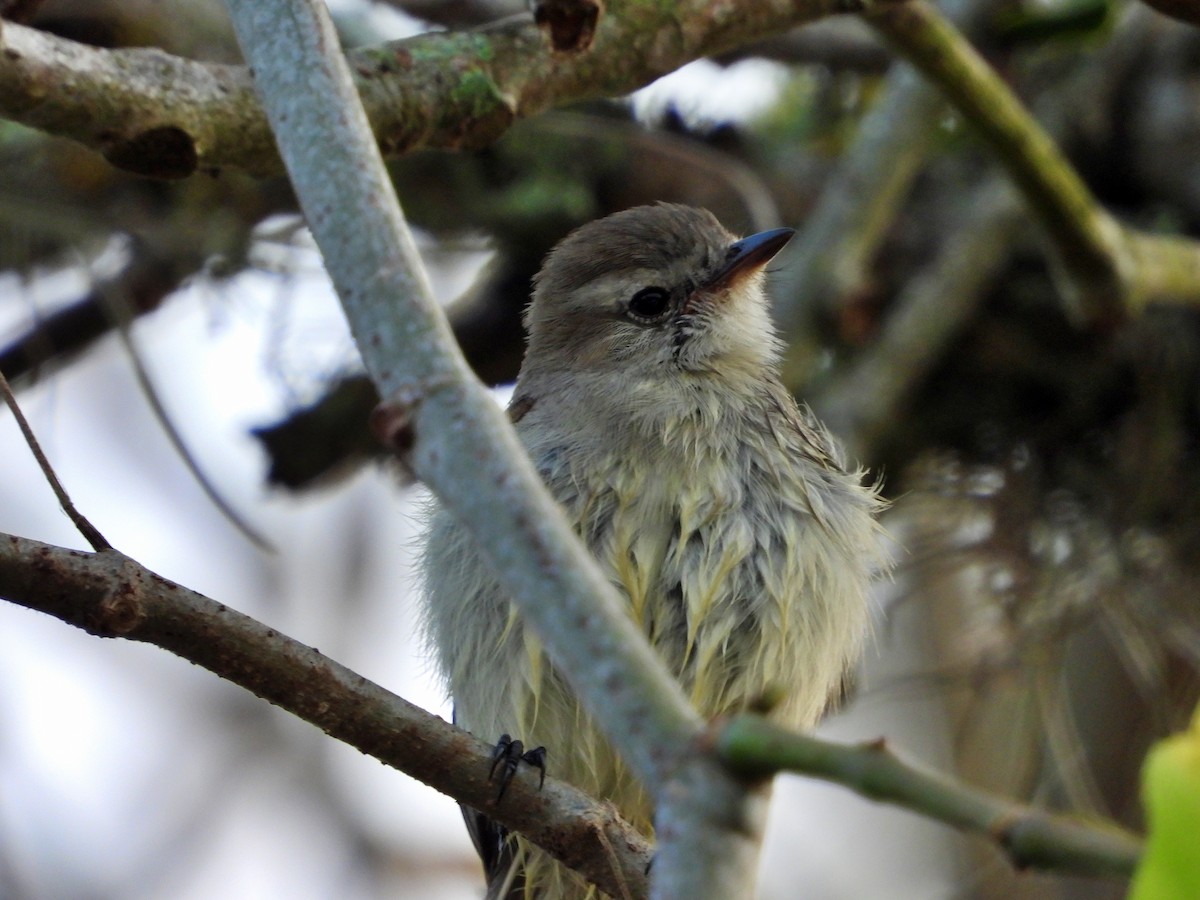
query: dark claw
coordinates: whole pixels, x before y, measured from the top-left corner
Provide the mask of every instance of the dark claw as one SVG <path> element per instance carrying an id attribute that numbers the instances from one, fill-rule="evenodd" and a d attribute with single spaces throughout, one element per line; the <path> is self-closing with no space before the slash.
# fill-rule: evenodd
<path id="1" fill-rule="evenodd" d="M 499 739 L 492 751 L 492 765 L 489 771 L 489 781 L 494 775 L 496 767 L 499 761 L 506 756 L 512 744 L 512 740 L 510 735 L 505 732 Z"/>
<path id="2" fill-rule="evenodd" d="M 503 734 L 492 751 L 492 763 L 489 773 L 489 781 L 494 777 L 498 766 L 503 763 L 500 776 L 500 788 L 496 799 L 498 803 L 502 798 L 509 784 L 513 779 L 522 761 L 540 770 L 539 791 L 544 784 L 546 770 L 545 761 L 547 753 L 546 748 L 541 746 L 529 751 L 525 751 L 523 741 L 511 739 L 509 734 Z"/>
<path id="3" fill-rule="evenodd" d="M 540 774 L 539 781 L 539 791 L 544 785 L 544 781 L 546 773 L 546 768 L 545 764 L 547 753 L 545 746 L 540 746 L 523 754 L 521 758 L 525 763 L 538 769 Z"/>

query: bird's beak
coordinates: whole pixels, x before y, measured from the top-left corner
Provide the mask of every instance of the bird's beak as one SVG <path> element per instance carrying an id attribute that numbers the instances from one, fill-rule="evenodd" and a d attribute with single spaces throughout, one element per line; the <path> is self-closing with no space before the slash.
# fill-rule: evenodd
<path id="1" fill-rule="evenodd" d="M 774 257 L 795 234 L 794 228 L 780 228 L 758 233 L 742 239 L 730 245 L 725 261 L 702 287 L 709 292 L 731 286 L 745 277 L 757 271 Z"/>

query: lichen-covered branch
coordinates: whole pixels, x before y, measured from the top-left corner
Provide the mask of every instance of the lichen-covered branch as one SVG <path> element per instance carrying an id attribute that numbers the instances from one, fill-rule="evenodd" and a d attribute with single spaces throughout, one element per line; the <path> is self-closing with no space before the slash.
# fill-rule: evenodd
<path id="1" fill-rule="evenodd" d="M 1079 315 L 1087 321 L 1112 321 L 1138 312 L 1149 302 L 1200 304 L 1200 243 L 1171 236 L 1158 236 L 1127 228 L 1110 215 L 1097 201 L 1050 135 L 1041 127 L 1008 86 L 949 21 L 922 0 L 913 1 L 877 10 L 867 21 L 935 84 L 996 153 L 1044 226 L 1054 246 L 1068 300 Z"/>
<path id="2" fill-rule="evenodd" d="M 350 53 L 348 58 L 379 144 L 387 156 L 418 149 L 478 147 L 492 142 L 516 120 L 577 99 L 625 94 L 693 60 L 835 13 L 861 11 L 886 0 L 795 0 L 789 3 L 750 2 L 733 5 L 717 0 L 692 0 L 675 4 L 648 2 L 615 3 L 599 24 L 591 47 L 578 53 L 556 53 L 531 19 L 481 31 L 432 33 Z M 89 145 L 122 169 L 159 177 L 182 177 L 197 171 L 233 166 L 258 174 L 279 173 L 281 163 L 246 67 L 208 64 L 173 56 L 156 49 L 101 50 L 8 22 L 0 26 L 0 116 Z"/>
<path id="3" fill-rule="evenodd" d="M 841 745 L 786 731 L 759 718 L 746 716 L 734 719 L 717 730 L 713 737 L 719 754 L 733 770 L 747 777 L 768 777 L 782 771 L 790 771 L 842 784 L 871 799 L 897 805 L 963 830 L 979 833 L 998 843 L 1016 866 L 1076 874 L 1127 877 L 1132 874 L 1141 853 L 1141 840 L 1112 822 L 1088 822 L 1035 809 L 955 781 L 947 776 L 903 762 L 880 741 L 855 746 Z"/>
<path id="4" fill-rule="evenodd" d="M 622 880 L 643 897 L 650 848 L 644 839 L 613 815 L 611 808 L 550 777 L 539 792 L 535 776 L 520 776 L 507 788 L 503 805 L 497 808 L 495 783 L 488 780 L 490 748 L 479 740 L 367 680 L 315 650 L 247 616 L 162 577 L 113 549 L 91 554 L 0 533 L 0 598 L 51 615 L 97 636 L 122 638 L 155 645 L 194 663 L 313 724 L 331 736 L 489 815 L 550 851 L 616 895 Z"/>

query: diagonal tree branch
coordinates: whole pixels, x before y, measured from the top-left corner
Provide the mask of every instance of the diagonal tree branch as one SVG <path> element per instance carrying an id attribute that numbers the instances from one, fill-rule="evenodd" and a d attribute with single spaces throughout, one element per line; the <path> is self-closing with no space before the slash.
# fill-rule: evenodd
<path id="1" fill-rule="evenodd" d="M 794 248 L 786 248 L 787 260 L 773 284 L 779 328 L 787 339 L 785 374 L 789 385 L 806 385 L 820 355 L 814 319 L 843 305 L 845 297 L 863 284 L 875 255 L 918 173 L 926 163 L 937 130 L 930 126 L 946 105 L 941 93 L 908 64 L 894 66 L 884 78 L 880 97 L 859 124 L 857 135 L 804 224 Z"/>
<path id="2" fill-rule="evenodd" d="M 922 381 L 983 300 L 984 289 L 1011 258 L 1017 229 L 1028 223 L 1028 212 L 1009 182 L 998 173 L 975 189 L 961 212 L 958 228 L 934 261 L 915 274 L 898 294 L 874 342 L 810 400 L 824 422 L 843 438 L 851 457 L 870 458 Z"/>
<path id="3" fill-rule="evenodd" d="M 801 0 L 729 4 L 723 0 L 696 0 L 671 4 L 644 1 L 616 4 L 602 20 L 590 49 L 579 53 L 554 53 L 532 20 L 509 22 L 490 30 L 432 33 L 350 53 L 348 59 L 378 142 L 387 156 L 420 149 L 481 147 L 497 139 L 514 121 L 571 101 L 628 93 L 699 57 L 722 52 L 800 24 L 838 13 L 861 12 L 892 0 Z M 100 151 L 117 167 L 155 177 L 184 177 L 194 172 L 232 166 L 257 174 L 279 173 L 281 162 L 247 68 L 190 61 L 155 49 L 97 49 L 5 21 L 0 27 L 0 115 L 52 134 L 68 137 Z"/>
<path id="4" fill-rule="evenodd" d="M 1088 321 L 1112 321 L 1137 314 L 1151 301 L 1200 305 L 1200 243 L 1176 236 L 1151 234 L 1123 225 L 1102 207 L 1051 137 L 1006 84 L 950 22 L 924 0 L 915 0 L 875 11 L 867 21 L 932 81 L 993 149 L 1043 225 L 1055 249 L 1065 293 L 1075 312 Z"/>
<path id="5" fill-rule="evenodd" d="M 575 788 L 549 777 L 541 792 L 533 775 L 519 775 L 506 791 L 503 805 L 496 805 L 497 784 L 488 780 L 490 746 L 367 680 L 315 650 L 243 614 L 166 579 L 113 549 L 88 554 L 11 535 L 0 534 L 0 598 L 47 613 L 92 634 L 154 644 L 194 663 L 317 726 L 326 733 L 519 831 L 617 897 L 623 882 L 638 896 L 646 895 L 645 874 L 651 851 L 645 839 L 618 818 L 609 805 L 597 803 Z"/>
<path id="6" fill-rule="evenodd" d="M 376 432 L 426 482 L 467 533 L 586 708 L 655 797 L 658 847 L 654 877 L 656 897 L 721 898 L 738 895 L 750 881 L 761 844 L 761 820 L 747 786 L 694 746 L 703 723 L 623 607 L 618 594 L 573 531 L 524 452 L 507 418 L 468 368 L 431 291 L 324 4 L 318 0 L 227 0 L 227 5 L 309 225 L 321 251 L 369 373 L 385 399 L 376 414 Z"/>
<path id="7" fill-rule="evenodd" d="M 98 550 L 110 549 L 111 545 L 103 535 L 74 504 L 58 477 L 43 450 L 21 408 L 4 373 L 0 370 L 0 394 L 12 413 L 25 440 L 27 445 L 58 501 L 62 510 L 93 549 Z"/>

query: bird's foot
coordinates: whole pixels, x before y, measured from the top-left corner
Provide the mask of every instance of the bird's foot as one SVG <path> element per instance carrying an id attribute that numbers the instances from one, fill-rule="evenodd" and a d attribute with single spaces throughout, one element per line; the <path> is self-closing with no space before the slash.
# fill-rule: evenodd
<path id="1" fill-rule="evenodd" d="M 500 786 L 496 801 L 500 801 L 522 762 L 540 770 L 539 791 L 544 784 L 546 769 L 545 763 L 547 752 L 543 745 L 526 752 L 522 741 L 513 739 L 507 734 L 503 734 L 493 749 L 491 768 L 489 772 L 489 780 L 495 777 L 498 767 L 500 771 Z"/>

